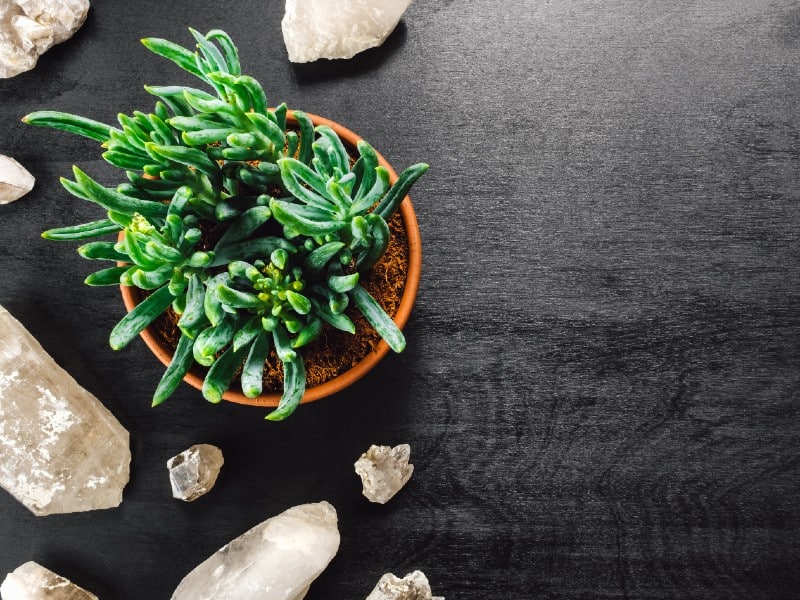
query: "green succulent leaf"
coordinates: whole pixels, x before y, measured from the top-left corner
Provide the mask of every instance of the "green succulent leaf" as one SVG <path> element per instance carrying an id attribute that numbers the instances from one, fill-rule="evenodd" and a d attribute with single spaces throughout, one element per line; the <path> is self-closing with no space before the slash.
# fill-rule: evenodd
<path id="1" fill-rule="evenodd" d="M 327 280 L 328 285 L 333 292 L 343 293 L 351 291 L 358 283 L 360 277 L 358 272 L 346 275 L 330 275 Z"/>
<path id="2" fill-rule="evenodd" d="M 127 269 L 127 267 L 114 267 L 108 268 L 92 273 L 85 279 L 84 284 L 91 286 L 98 286 L 119 285 L 121 276 Z"/>
<path id="3" fill-rule="evenodd" d="M 367 215 L 366 219 L 369 227 L 369 232 L 371 239 L 371 243 L 368 249 L 357 258 L 356 267 L 359 271 L 366 271 L 372 269 L 385 252 L 389 244 L 391 233 L 387 223 L 383 218 L 376 214 L 372 213 Z"/>
<path id="4" fill-rule="evenodd" d="M 294 247 L 285 239 L 273 236 L 258 238 L 238 242 L 223 246 L 217 245 L 215 248 L 215 256 L 213 262 L 208 266 L 213 267 L 221 266 L 227 264 L 233 260 L 247 260 L 260 257 L 267 256 L 273 252 L 276 248 L 282 248 L 289 252 L 295 252 Z"/>
<path id="5" fill-rule="evenodd" d="M 55 111 L 35 111 L 22 118 L 22 121 L 27 124 L 52 128 L 72 133 L 104 143 L 110 139 L 111 127 L 103 123 L 90 119 L 66 113 Z"/>
<path id="6" fill-rule="evenodd" d="M 114 242 L 90 242 L 77 248 L 77 252 L 84 258 L 91 260 L 109 260 L 123 262 L 130 262 L 130 258 L 127 254 L 117 251 Z"/>
<path id="7" fill-rule="evenodd" d="M 408 193 L 415 182 L 429 169 L 429 165 L 424 163 L 420 163 L 407 168 L 399 175 L 397 180 L 392 186 L 374 210 L 374 212 L 388 221 Z"/>
<path id="8" fill-rule="evenodd" d="M 299 348 L 308 344 L 317 339 L 323 330 L 323 323 L 321 319 L 317 318 L 313 318 L 309 322 L 299 333 L 292 343 L 293 348 Z"/>
<path id="9" fill-rule="evenodd" d="M 126 346 L 146 327 L 172 303 L 173 297 L 167 287 L 162 287 L 147 297 L 125 316 L 112 330 L 110 337 L 110 344 L 113 349 L 118 350 Z"/>
<path id="10" fill-rule="evenodd" d="M 167 212 L 167 206 L 163 204 L 130 197 L 104 187 L 93 180 L 75 165 L 73 172 L 76 180 L 75 182 L 62 178 L 61 183 L 69 192 L 77 197 L 97 203 L 107 210 L 129 215 L 137 213 L 150 217 L 163 218 Z"/>
<path id="11" fill-rule="evenodd" d="M 258 397 L 262 393 L 264 368 L 271 346 L 271 336 L 266 332 L 261 330 L 255 338 L 251 346 L 242 371 L 241 378 L 241 385 L 243 393 L 250 398 Z"/>
<path id="12" fill-rule="evenodd" d="M 274 199 L 270 203 L 270 208 L 275 219 L 283 225 L 303 235 L 312 236 L 321 236 L 339 231 L 346 226 L 347 222 L 331 220 L 330 215 L 319 210 Z"/>
<path id="13" fill-rule="evenodd" d="M 209 402 L 216 403 L 221 402 L 223 394 L 227 391 L 238 369 L 242 364 L 247 355 L 247 348 L 235 350 L 230 346 L 213 364 L 206 375 L 202 388 L 202 394 Z"/>
<path id="14" fill-rule="evenodd" d="M 300 403 L 305 392 L 306 378 L 305 367 L 302 358 L 298 357 L 297 360 L 283 363 L 284 369 L 284 391 L 280 401 L 278 407 L 267 415 L 266 419 L 273 421 L 281 421 L 292 414 Z"/>
<path id="15" fill-rule="evenodd" d="M 206 34 L 206 39 L 216 42 L 222 50 L 226 63 L 228 72 L 234 75 L 239 75 L 241 70 L 238 51 L 229 35 L 225 32 L 219 29 L 213 29 Z"/>
<path id="16" fill-rule="evenodd" d="M 405 349 L 406 343 L 405 339 L 401 331 L 390 317 L 386 313 L 377 301 L 361 285 L 356 285 L 354 289 L 349 293 L 351 297 L 360 311 L 381 337 L 389 346 L 394 351 L 399 353 Z"/>
<path id="17" fill-rule="evenodd" d="M 177 324 L 184 336 L 194 340 L 199 330 L 208 322 L 205 311 L 204 305 L 206 288 L 197 274 L 193 274 L 189 279 L 185 297 L 186 301 L 185 307 Z"/>
<path id="18" fill-rule="evenodd" d="M 193 343 L 192 339 L 188 336 L 184 334 L 180 338 L 170 364 L 164 373 L 155 391 L 152 402 L 152 407 L 155 407 L 163 403 L 177 388 L 191 366 L 193 361 L 192 349 Z"/>
<path id="19" fill-rule="evenodd" d="M 237 328 L 238 318 L 234 315 L 226 313 L 217 325 L 205 329 L 196 336 L 193 347 L 193 354 L 196 361 L 203 366 L 210 366 L 214 362 L 216 354 L 231 342 Z"/>
<path id="20" fill-rule="evenodd" d="M 154 53 L 168 59 L 173 62 L 181 68 L 197 76 L 202 78 L 202 72 L 197 68 L 194 53 L 172 42 L 158 38 L 145 38 L 140 41 L 144 46 Z"/>
<path id="21" fill-rule="evenodd" d="M 120 225 L 109 219 L 104 219 L 77 225 L 52 229 L 45 231 L 40 235 L 45 239 L 57 241 L 68 241 L 88 239 L 116 232 L 121 229 Z"/>

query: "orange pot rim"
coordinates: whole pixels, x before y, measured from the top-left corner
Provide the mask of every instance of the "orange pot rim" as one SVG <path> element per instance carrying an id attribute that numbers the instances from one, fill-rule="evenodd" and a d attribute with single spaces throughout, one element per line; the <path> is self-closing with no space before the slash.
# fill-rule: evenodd
<path id="1" fill-rule="evenodd" d="M 393 319 L 400 329 L 404 328 L 409 318 L 417 296 L 421 274 L 422 262 L 421 242 L 418 223 L 410 198 L 406 195 L 401 204 L 399 210 L 408 239 L 409 260 L 405 286 L 398 309 Z M 301 403 L 308 403 L 334 394 L 354 384 L 374 368 L 385 356 L 389 351 L 388 345 L 382 339 L 369 354 L 346 372 L 319 385 L 307 389 Z M 145 344 L 164 366 L 169 366 L 174 350 L 148 326 L 139 334 Z M 223 400 L 253 406 L 276 407 L 282 394 L 276 393 L 263 394 L 256 398 L 249 398 L 239 391 L 228 390 L 223 395 Z M 354 148 L 363 138 L 334 121 L 306 112 L 315 125 L 328 125 L 348 144 Z M 130 312 L 140 300 L 138 287 L 119 286 L 125 307 Z M 191 369 L 184 378 L 185 382 L 198 390 L 202 389 L 203 377 Z M 380 165 L 388 170 L 392 184 L 397 178 L 397 174 L 381 154 L 376 152 Z M 296 123 L 292 111 L 288 111 L 287 119 Z"/>

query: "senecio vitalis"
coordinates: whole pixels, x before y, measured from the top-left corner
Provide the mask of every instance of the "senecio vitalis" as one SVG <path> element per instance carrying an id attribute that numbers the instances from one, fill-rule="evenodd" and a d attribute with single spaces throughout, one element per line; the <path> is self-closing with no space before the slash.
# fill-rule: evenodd
<path id="1" fill-rule="evenodd" d="M 194 362 L 209 368 L 202 392 L 207 401 L 219 402 L 239 369 L 242 389 L 249 398 L 261 395 L 264 364 L 272 347 L 284 366 L 284 391 L 278 407 L 266 418 L 281 421 L 295 410 L 306 389 L 305 367 L 298 349 L 318 337 L 326 325 L 351 333 L 356 329 L 343 310 L 352 302 L 396 353 L 405 349 L 405 337 L 371 295 L 359 283 L 360 275 L 372 267 L 385 252 L 391 234 L 386 224 L 414 183 L 429 167 L 419 163 L 404 170 L 392 186 L 371 145 L 359 142 L 358 158 L 352 166 L 343 142 L 329 126 L 313 127 L 310 117 L 296 110 L 297 131 L 287 129 L 287 104 L 269 110 L 263 87 L 250 76 L 242 75 L 237 49 L 225 31 L 213 30 L 204 35 L 190 29 L 198 44 L 195 52 L 163 39 L 142 39 L 144 46 L 201 79 L 213 93 L 186 86 L 144 86 L 157 100 L 152 113 L 119 114 L 116 128 L 91 119 L 55 111 L 37 111 L 22 119 L 27 123 L 71 132 L 101 142 L 104 160 L 124 171 L 128 181 L 110 189 L 73 166 L 74 180 L 60 180 L 70 194 L 98 204 L 108 213 L 105 219 L 46 231 L 42 237 L 53 240 L 83 240 L 123 232 L 121 241 L 91 241 L 77 248 L 83 258 L 125 263 L 94 272 L 85 280 L 88 285 L 126 285 L 148 290 L 150 294 L 114 327 L 109 338 L 113 349 L 122 349 L 170 305 L 179 316 L 180 337 L 171 363 L 154 393 L 154 406 L 170 397 Z M 224 231 L 212 249 L 202 249 L 203 230 L 217 227 Z M 282 235 L 261 235 L 270 219 Z"/>

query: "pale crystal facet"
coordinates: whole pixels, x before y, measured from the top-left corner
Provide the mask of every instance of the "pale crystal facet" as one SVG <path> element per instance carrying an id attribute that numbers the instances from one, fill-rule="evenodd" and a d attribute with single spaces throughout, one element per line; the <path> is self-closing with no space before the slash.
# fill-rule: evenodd
<path id="1" fill-rule="evenodd" d="M 78 30 L 85 20 L 90 6 L 89 0 L 0 0 L 0 78 L 8 78 L 34 68 L 40 55 L 51 47 L 68 39 Z"/>
<path id="2" fill-rule="evenodd" d="M 192 501 L 205 494 L 213 488 L 224 461 L 221 450 L 215 446 L 207 444 L 198 444 L 169 459 L 167 463 L 173 497 L 181 500 Z"/>
<path id="3" fill-rule="evenodd" d="M 362 478 L 363 495 L 372 502 L 384 504 L 390 500 L 409 480 L 413 472 L 413 465 L 409 464 L 410 447 L 407 443 L 394 447 L 373 445 L 355 462 L 355 471 Z"/>
<path id="4" fill-rule="evenodd" d="M 311 62 L 321 58 L 335 59 L 349 58 L 366 49 L 381 45 L 394 29 L 412 0 L 345 0 L 334 2 L 330 0 L 286 0 L 284 17 L 282 23 L 283 34 L 290 61 L 297 63 Z"/>
<path id="5" fill-rule="evenodd" d="M 0 597 L 4 600 L 98 600 L 97 596 L 77 586 L 65 578 L 31 561 L 22 565 L 7 575 L 0 588 Z"/>
<path id="6" fill-rule="evenodd" d="M 14 159 L 4 155 L 0 155 L 0 204 L 7 204 L 20 198 L 32 190 L 36 179 L 18 162 Z"/>
<path id="7" fill-rule="evenodd" d="M 383 575 L 374 589 L 365 600 L 445 600 L 444 597 L 433 596 L 428 580 L 423 572 L 416 570 L 401 579 L 391 573 L 387 573 Z"/>
<path id="8" fill-rule="evenodd" d="M 119 505 L 122 500 L 122 490 L 128 481 L 130 459 L 129 434 L 99 400 L 82 387 L 50 357 L 32 335 L 4 308 L 0 305 L 0 485 L 38 516 L 109 508 Z"/>
<path id="9" fill-rule="evenodd" d="M 300 600 L 304 598 L 311 584 L 325 568 L 338 551 L 340 539 L 335 508 L 325 501 L 319 503 L 296 506 L 263 522 L 232 541 L 203 562 L 185 577 L 172 596 L 172 600 Z"/>

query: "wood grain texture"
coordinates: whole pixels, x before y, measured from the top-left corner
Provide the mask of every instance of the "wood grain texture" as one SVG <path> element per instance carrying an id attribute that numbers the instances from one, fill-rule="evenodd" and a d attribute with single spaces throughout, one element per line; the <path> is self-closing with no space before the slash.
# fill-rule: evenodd
<path id="1" fill-rule="evenodd" d="M 328 499 L 340 510 L 341 552 L 308 594 L 308 600 L 351 600 L 365 597 L 382 573 L 422 569 L 447 599 L 775 599 L 800 597 L 800 244 L 800 8 L 792 0 L 648 1 L 417 1 L 385 46 L 344 62 L 292 66 L 286 61 L 280 33 L 281 2 L 172 2 L 107 0 L 95 3 L 88 22 L 75 38 L 45 55 L 36 71 L 0 83 L 0 152 L 15 156 L 37 176 L 37 188 L 25 200 L 0 208 L 0 301 L 31 329 L 57 361 L 106 403 L 133 435 L 133 476 L 119 510 L 36 519 L 6 494 L 0 494 L 0 575 L 33 558 L 107 599 L 168 598 L 183 575 L 231 538 L 292 504 Z M 152 104 L 140 86 L 190 80 L 140 48 L 138 38 L 151 35 L 189 43 L 188 25 L 204 30 L 219 26 L 235 35 L 246 70 L 263 81 L 270 99 L 333 118 L 367 138 L 398 168 L 425 159 L 433 166 L 412 193 L 421 226 L 425 257 L 420 295 L 406 331 L 410 346 L 346 392 L 307 407 L 283 424 L 265 423 L 257 408 L 209 405 L 185 385 L 163 408 L 147 408 L 161 368 L 139 342 L 119 354 L 107 349 L 107 333 L 124 311 L 115 290 L 89 290 L 80 283 L 91 267 L 66 246 L 40 240 L 39 231 L 97 214 L 56 185 L 74 162 L 100 178 L 112 176 L 93 143 L 18 123 L 22 114 L 47 107 L 104 119 Z M 385 507 L 364 502 L 351 464 L 371 443 L 411 443 L 415 473 L 408 487 Z M 214 492 L 189 506 L 171 501 L 165 462 L 173 454 L 201 441 L 222 447 L 226 463 Z"/>

